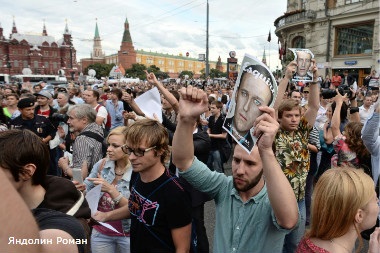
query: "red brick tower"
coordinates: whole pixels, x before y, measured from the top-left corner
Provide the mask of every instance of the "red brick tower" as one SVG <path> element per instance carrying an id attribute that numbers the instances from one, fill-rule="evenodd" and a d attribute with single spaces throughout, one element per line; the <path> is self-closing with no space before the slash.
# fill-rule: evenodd
<path id="1" fill-rule="evenodd" d="M 132 65 L 132 64 L 136 63 L 136 53 L 133 44 L 129 29 L 129 24 L 127 18 L 126 19 L 124 25 L 124 32 L 121 44 L 120 49 L 118 52 L 119 65 L 121 64 L 124 69 L 129 69 Z"/>

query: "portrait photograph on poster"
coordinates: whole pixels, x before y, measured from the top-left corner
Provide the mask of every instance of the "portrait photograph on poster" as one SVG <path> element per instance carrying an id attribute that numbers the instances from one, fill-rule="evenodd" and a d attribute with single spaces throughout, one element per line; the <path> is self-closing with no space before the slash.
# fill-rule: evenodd
<path id="1" fill-rule="evenodd" d="M 233 93 L 231 102 L 223 127 L 232 138 L 249 153 L 251 152 L 257 140 L 257 139 L 253 134 L 254 129 L 253 124 L 256 118 L 263 113 L 258 108 L 261 106 L 266 106 L 273 107 L 275 99 L 277 95 L 277 85 L 274 76 L 264 63 L 255 57 L 245 54 L 241 66 Z"/>
<path id="2" fill-rule="evenodd" d="M 291 81 L 295 82 L 302 81 L 303 83 L 312 82 L 313 80 L 313 76 L 312 72 L 313 64 L 312 59 L 314 59 L 314 55 L 309 49 L 297 48 L 289 48 L 289 50 L 293 52 L 294 56 L 294 61 L 296 61 L 297 65 L 297 70 L 294 74 Z"/>

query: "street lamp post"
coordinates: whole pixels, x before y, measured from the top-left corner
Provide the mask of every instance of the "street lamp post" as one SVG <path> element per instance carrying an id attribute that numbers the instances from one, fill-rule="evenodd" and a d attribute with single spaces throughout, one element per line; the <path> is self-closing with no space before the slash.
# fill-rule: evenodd
<path id="1" fill-rule="evenodd" d="M 206 29 L 206 62 L 205 75 L 206 81 L 209 75 L 209 5 L 208 0 L 207 1 L 207 17 L 206 24 L 207 22 Z"/>

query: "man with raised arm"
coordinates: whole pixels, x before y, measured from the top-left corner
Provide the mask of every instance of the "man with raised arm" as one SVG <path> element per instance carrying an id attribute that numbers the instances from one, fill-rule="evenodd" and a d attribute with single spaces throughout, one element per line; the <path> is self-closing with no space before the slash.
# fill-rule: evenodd
<path id="1" fill-rule="evenodd" d="M 180 171 L 180 175 L 197 189 L 208 194 L 216 202 L 216 222 L 214 236 L 214 252 L 281 252 L 285 235 L 298 224 L 298 212 L 297 203 L 292 189 L 275 157 L 272 147 L 273 142 L 279 126 L 275 118 L 273 109 L 268 107 L 258 107 L 263 113 L 253 124 L 255 128 L 254 136 L 260 137 L 250 155 L 239 144 L 235 147 L 232 164 L 232 176 L 227 177 L 223 174 L 210 171 L 207 166 L 194 157 L 192 138 L 193 127 L 198 116 L 206 110 L 208 105 L 207 96 L 204 91 L 189 86 L 180 90 L 181 98 L 179 104 L 179 112 L 178 123 L 173 142 L 173 162 Z"/>

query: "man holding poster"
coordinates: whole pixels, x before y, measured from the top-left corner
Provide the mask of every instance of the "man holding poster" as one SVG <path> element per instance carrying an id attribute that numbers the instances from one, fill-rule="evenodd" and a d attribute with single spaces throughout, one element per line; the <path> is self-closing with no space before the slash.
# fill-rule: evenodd
<path id="1" fill-rule="evenodd" d="M 257 140 L 252 134 L 254 130 L 253 123 L 257 117 L 263 113 L 258 108 L 261 106 L 272 106 L 277 92 L 277 86 L 274 78 L 270 71 L 257 59 L 251 56 L 245 55 L 239 75 L 238 82 L 235 88 L 230 108 L 225 121 L 223 127 L 247 152 L 251 152 Z"/>

